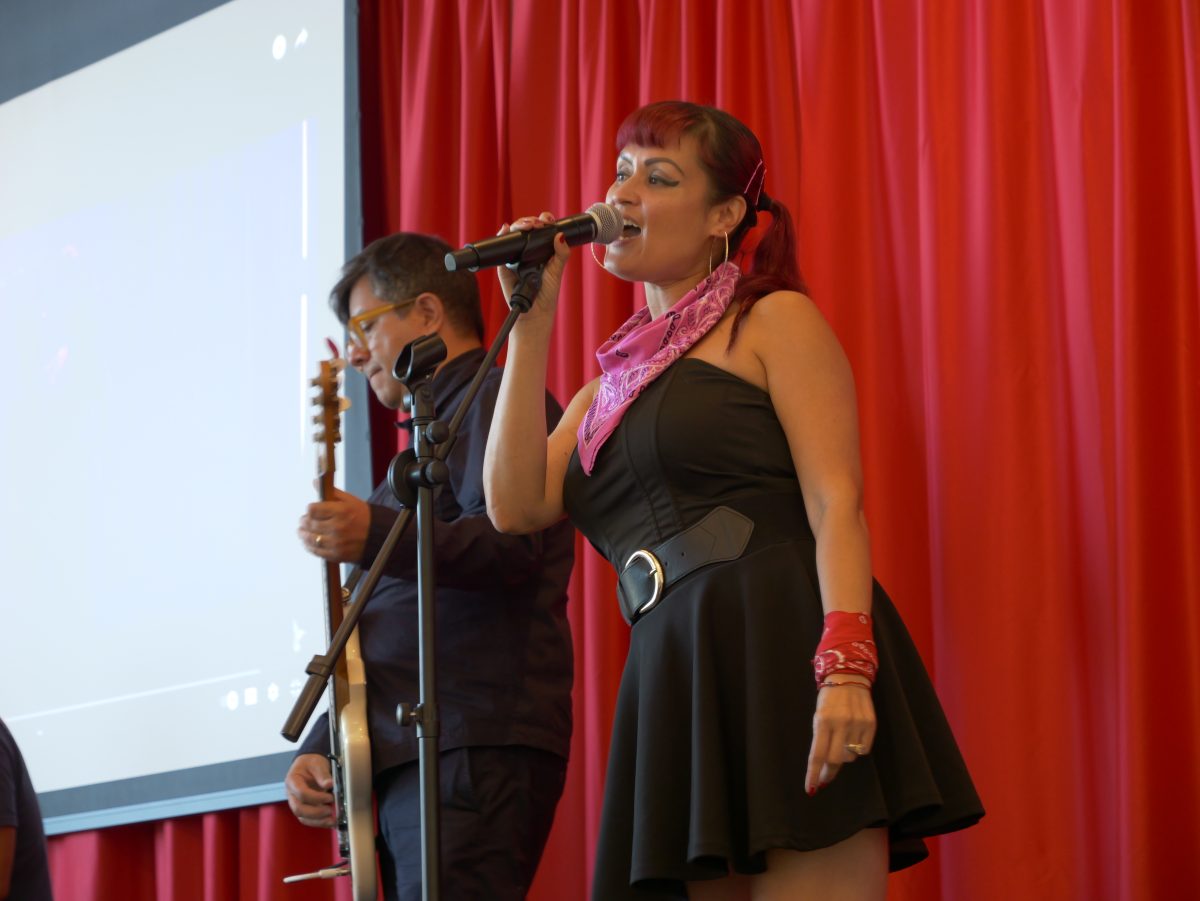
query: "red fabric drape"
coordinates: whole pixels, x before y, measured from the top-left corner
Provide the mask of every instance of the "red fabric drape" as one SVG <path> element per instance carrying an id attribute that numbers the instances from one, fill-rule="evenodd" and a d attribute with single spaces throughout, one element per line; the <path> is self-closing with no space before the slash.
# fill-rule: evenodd
<path id="1" fill-rule="evenodd" d="M 362 26 L 366 238 L 401 229 L 436 231 L 454 243 L 480 237 L 524 212 L 575 213 L 601 197 L 613 173 L 615 126 L 637 104 L 671 96 L 719 105 L 749 122 L 765 144 L 768 189 L 796 214 L 810 292 L 840 336 L 856 370 L 874 562 L 921 648 L 990 813 L 978 828 L 934 842 L 933 860 L 893 878 L 891 897 L 902 899 L 1158 899 L 1192 891 L 1200 881 L 1190 824 L 1200 806 L 1200 288 L 1200 11 L 1192 0 L 1057 2 L 670 0 L 460 0 L 456 2 L 364 0 Z M 331 897 L 274 888 L 278 875 L 324 861 L 329 849 L 276 806 L 52 839 L 51 854 L 60 899 Z M 577 652 L 576 727 L 568 784 L 533 899 L 584 898 L 590 875 L 612 704 L 626 644 L 608 567 L 581 544 L 570 604 Z M 592 351 L 638 302 L 632 289 L 605 276 L 582 252 L 570 263 L 551 362 L 550 387 L 564 403 L 596 370 Z M 489 327 L 504 317 L 493 280 L 485 278 Z"/>

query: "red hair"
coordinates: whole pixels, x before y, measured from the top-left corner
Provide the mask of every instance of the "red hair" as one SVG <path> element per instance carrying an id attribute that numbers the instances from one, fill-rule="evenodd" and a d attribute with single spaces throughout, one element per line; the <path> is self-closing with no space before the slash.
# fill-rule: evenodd
<path id="1" fill-rule="evenodd" d="M 771 221 L 756 247 L 748 271 L 739 280 L 732 300 L 741 304 L 734 320 L 730 344 L 735 337 L 742 319 L 755 301 L 767 294 L 778 290 L 806 291 L 798 265 L 795 233 L 791 215 L 786 206 L 762 192 L 765 175 L 763 153 L 758 139 L 748 127 L 730 114 L 715 108 L 681 101 L 663 101 L 645 105 L 631 113 L 618 129 L 616 143 L 618 151 L 630 144 L 647 147 L 677 146 L 685 135 L 696 139 L 698 157 L 712 184 L 711 201 L 714 205 L 737 195 L 746 199 L 746 215 L 729 235 L 730 254 L 736 255 L 750 229 L 757 225 L 757 211 L 770 212 Z"/>

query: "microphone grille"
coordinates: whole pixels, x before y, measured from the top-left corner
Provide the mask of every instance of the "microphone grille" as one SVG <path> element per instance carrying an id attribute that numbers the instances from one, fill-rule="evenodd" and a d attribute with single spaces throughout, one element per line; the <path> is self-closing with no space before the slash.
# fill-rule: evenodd
<path id="1" fill-rule="evenodd" d="M 623 227 L 622 216 L 614 205 L 598 202 L 588 208 L 587 213 L 595 220 L 597 228 L 592 243 L 607 244 L 613 242 L 620 236 Z"/>

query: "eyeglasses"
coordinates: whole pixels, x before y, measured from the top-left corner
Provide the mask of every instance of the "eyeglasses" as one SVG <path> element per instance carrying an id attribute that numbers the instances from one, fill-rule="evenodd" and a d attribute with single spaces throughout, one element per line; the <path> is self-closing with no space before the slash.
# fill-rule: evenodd
<path id="1" fill-rule="evenodd" d="M 374 321 L 385 314 L 401 309 L 410 305 L 417 299 L 414 297 L 397 302 L 385 304 L 366 311 L 350 318 L 347 322 L 347 353 L 352 346 L 362 349 L 367 347 L 369 334 L 372 330 Z"/>

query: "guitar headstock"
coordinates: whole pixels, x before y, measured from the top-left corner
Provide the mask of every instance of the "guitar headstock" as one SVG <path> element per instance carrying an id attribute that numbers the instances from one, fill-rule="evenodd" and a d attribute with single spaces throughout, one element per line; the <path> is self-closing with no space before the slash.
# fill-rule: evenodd
<path id="1" fill-rule="evenodd" d="M 347 362 L 335 354 L 331 359 L 320 361 L 318 374 L 310 382 L 317 390 L 312 400 L 315 411 L 312 418 L 315 426 L 314 439 L 318 446 L 318 475 L 332 484 L 335 446 L 341 441 L 340 425 L 342 412 L 350 407 L 350 400 L 340 395 L 341 377 Z"/>

